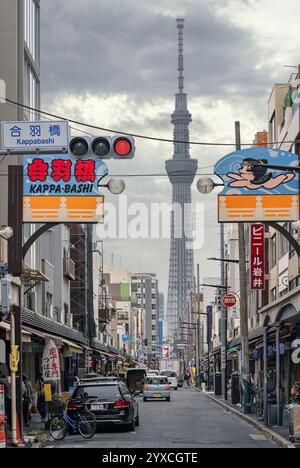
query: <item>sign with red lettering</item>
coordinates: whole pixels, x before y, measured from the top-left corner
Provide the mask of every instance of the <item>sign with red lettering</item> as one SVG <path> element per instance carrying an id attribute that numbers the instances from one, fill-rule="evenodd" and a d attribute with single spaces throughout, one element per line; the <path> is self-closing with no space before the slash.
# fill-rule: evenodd
<path id="1" fill-rule="evenodd" d="M 30 223 L 64 222 L 73 223 L 104 223 L 104 198 L 101 194 L 100 182 L 108 173 L 108 168 L 102 160 L 86 159 L 75 159 L 65 155 L 49 156 L 30 156 L 25 158 L 24 163 L 23 194 L 23 222 Z"/>
<path id="2" fill-rule="evenodd" d="M 251 227 L 251 290 L 265 290 L 265 228 L 264 224 L 252 224 Z"/>
<path id="3" fill-rule="evenodd" d="M 43 377 L 45 382 L 58 381 L 60 380 L 60 370 L 59 355 L 57 347 L 53 340 L 50 339 L 44 350 L 42 362 L 42 367 Z"/>
<path id="4" fill-rule="evenodd" d="M 237 298 L 236 294 L 232 293 L 228 293 L 222 297 L 222 303 L 225 308 L 232 308 L 236 306 L 237 302 Z"/>

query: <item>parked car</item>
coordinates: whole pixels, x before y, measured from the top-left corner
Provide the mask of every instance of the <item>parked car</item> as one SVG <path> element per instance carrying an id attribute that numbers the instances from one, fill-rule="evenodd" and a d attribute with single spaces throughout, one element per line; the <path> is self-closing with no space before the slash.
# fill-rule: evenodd
<path id="1" fill-rule="evenodd" d="M 144 368 L 129 368 L 127 372 L 127 376 L 126 381 L 128 389 L 129 387 L 130 392 L 138 392 L 142 393 L 146 375 L 148 371 Z"/>
<path id="2" fill-rule="evenodd" d="M 94 414 L 98 425 L 110 424 L 123 427 L 134 432 L 135 426 L 139 426 L 139 408 L 134 394 L 131 394 L 126 385 L 121 381 L 95 381 L 91 380 L 90 382 L 80 382 L 74 391 L 72 398 L 68 405 L 68 413 L 72 418 L 72 412 L 76 411 L 78 406 L 85 405 L 86 408 Z"/>
<path id="3" fill-rule="evenodd" d="M 172 370 L 166 370 L 161 372 L 161 375 L 167 377 L 171 388 L 175 390 L 178 390 L 178 378 L 176 372 Z"/>
<path id="4" fill-rule="evenodd" d="M 170 387 L 168 380 L 168 377 L 164 376 L 147 376 L 145 382 L 143 393 L 143 400 L 146 401 L 149 399 L 165 399 L 169 402 L 171 398 Z"/>

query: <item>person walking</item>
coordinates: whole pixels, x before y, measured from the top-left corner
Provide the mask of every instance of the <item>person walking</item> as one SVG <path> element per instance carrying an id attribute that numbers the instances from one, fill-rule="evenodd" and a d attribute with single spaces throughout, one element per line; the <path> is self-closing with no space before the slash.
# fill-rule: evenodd
<path id="1" fill-rule="evenodd" d="M 24 418 L 24 422 L 26 419 L 27 423 L 32 419 L 31 416 L 31 406 L 34 400 L 34 393 L 32 385 L 27 376 L 23 376 L 23 382 L 25 386 L 26 393 L 25 396 L 25 402 L 24 413 L 27 409 L 27 413 L 25 417 Z"/>
<path id="2" fill-rule="evenodd" d="M 36 382 L 35 386 L 37 394 L 37 408 L 43 422 L 45 422 L 47 413 L 46 408 L 45 398 L 44 383 L 42 376 L 39 376 Z"/>
<path id="3" fill-rule="evenodd" d="M 28 427 L 29 425 L 29 399 L 28 392 L 26 386 L 27 378 L 26 376 L 22 376 L 22 393 L 23 413 L 23 418 L 25 426 Z"/>

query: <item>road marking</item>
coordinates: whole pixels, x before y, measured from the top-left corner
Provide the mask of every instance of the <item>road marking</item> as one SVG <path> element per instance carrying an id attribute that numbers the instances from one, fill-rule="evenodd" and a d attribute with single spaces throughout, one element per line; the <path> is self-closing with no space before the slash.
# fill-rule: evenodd
<path id="1" fill-rule="evenodd" d="M 249 434 L 249 437 L 254 440 L 257 441 L 266 441 L 267 439 L 264 435 L 256 434 Z"/>

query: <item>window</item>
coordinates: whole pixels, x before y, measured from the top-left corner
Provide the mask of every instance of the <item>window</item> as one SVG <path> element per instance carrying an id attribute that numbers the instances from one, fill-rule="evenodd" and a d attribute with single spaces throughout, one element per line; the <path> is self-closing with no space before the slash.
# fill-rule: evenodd
<path id="1" fill-rule="evenodd" d="M 276 266 L 277 260 L 277 250 L 276 241 L 277 243 L 276 233 L 270 240 L 270 269 L 274 268 Z"/>
<path id="2" fill-rule="evenodd" d="M 280 235 L 280 257 L 282 257 L 288 253 L 289 252 L 289 248 L 290 246 L 288 240 L 282 235 Z M 289 231 L 289 226 L 290 225 L 286 224 L 283 226 L 285 230 Z"/>
<path id="3" fill-rule="evenodd" d="M 35 108 L 39 108 L 39 92 L 40 84 L 35 74 L 31 64 L 29 60 L 25 58 L 24 71 L 24 97 L 25 105 Z M 26 110 L 26 115 L 29 120 L 35 120 L 36 116 L 34 112 Z"/>
<path id="4" fill-rule="evenodd" d="M 152 330 L 156 331 L 154 330 L 156 330 L 156 325 L 152 325 Z"/>
<path id="5" fill-rule="evenodd" d="M 152 310 L 155 310 L 156 308 L 156 304 L 152 304 Z"/>
<path id="6" fill-rule="evenodd" d="M 277 300 L 277 289 L 276 287 L 272 289 L 271 292 L 271 301 L 273 302 Z"/>
<path id="7" fill-rule="evenodd" d="M 24 8 L 25 12 L 24 17 L 24 32 L 25 42 L 32 57 L 37 63 L 38 59 L 39 53 L 38 47 L 39 49 L 39 31 L 40 27 L 39 22 L 40 21 L 39 16 L 39 6 L 35 0 L 24 0 L 25 3 Z"/>
<path id="8" fill-rule="evenodd" d="M 53 310 L 52 311 L 53 306 L 53 302 L 52 293 L 51 295 L 48 291 L 46 294 L 45 315 L 45 316 L 49 318 L 52 318 L 52 314 Z"/>
<path id="9" fill-rule="evenodd" d="M 65 325 L 69 325 L 69 308 L 68 304 L 64 303 L 64 323 Z"/>

